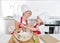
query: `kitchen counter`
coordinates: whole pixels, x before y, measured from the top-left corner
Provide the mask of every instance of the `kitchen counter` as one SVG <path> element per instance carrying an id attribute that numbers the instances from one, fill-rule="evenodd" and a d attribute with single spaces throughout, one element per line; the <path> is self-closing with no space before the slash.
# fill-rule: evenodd
<path id="1" fill-rule="evenodd" d="M 52 24 L 45 24 L 45 26 L 49 26 L 49 34 L 51 34 L 56 33 L 54 34 L 58 33 L 56 34 L 60 33 L 59 30 L 60 30 L 59 26 L 60 28 L 60 24 L 54 24 L 56 23 Z M 57 32 L 55 28 L 55 27 L 57 26 L 58 27 Z"/>
<path id="2" fill-rule="evenodd" d="M 60 34 L 48 34 L 51 36 L 55 38 L 60 41 Z M 40 43 L 46 43 L 44 41 L 40 39 Z"/>
<path id="3" fill-rule="evenodd" d="M 45 24 L 45 26 L 60 26 L 60 24 Z"/>
<path id="4" fill-rule="evenodd" d="M 8 43 L 9 39 L 10 39 L 11 35 L 7 34 L 4 34 L 0 35 L 0 43 Z M 59 40 L 60 40 L 60 34 L 49 34 L 52 36 Z M 40 43 L 45 43 L 41 40 L 40 38 Z"/>

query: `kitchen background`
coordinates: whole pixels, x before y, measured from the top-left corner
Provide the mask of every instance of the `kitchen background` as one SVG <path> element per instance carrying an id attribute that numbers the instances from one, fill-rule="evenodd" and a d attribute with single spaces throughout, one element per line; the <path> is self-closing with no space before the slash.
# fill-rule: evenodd
<path id="1" fill-rule="evenodd" d="M 49 22 L 50 24 L 50 22 L 53 23 L 53 22 L 50 21 L 52 21 L 59 20 L 60 22 L 60 0 L 0 0 L 0 34 L 5 34 L 6 33 L 6 29 L 10 27 L 9 26 L 13 24 L 14 25 L 15 25 L 14 22 L 14 18 L 15 16 L 19 16 L 20 15 L 21 16 L 22 15 L 21 10 L 21 5 L 26 4 L 27 6 L 28 4 L 30 8 L 31 7 L 33 14 L 30 19 L 32 19 L 36 18 L 36 16 L 44 15 L 46 17 L 45 21 L 47 21 L 46 23 L 48 23 Z M 49 29 L 47 28 L 50 28 L 43 25 L 39 27 L 41 28 L 39 29 L 43 32 L 41 33 L 48 32 Z M 10 18 L 7 18 L 7 16 L 10 16 Z M 12 24 L 11 22 L 12 20 Z M 48 20 L 48 19 L 49 19 L 50 20 Z"/>

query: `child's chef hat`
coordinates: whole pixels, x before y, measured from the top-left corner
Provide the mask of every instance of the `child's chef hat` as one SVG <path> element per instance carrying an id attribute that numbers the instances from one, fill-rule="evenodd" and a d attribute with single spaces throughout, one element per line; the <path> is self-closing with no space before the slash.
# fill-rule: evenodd
<path id="1" fill-rule="evenodd" d="M 49 16 L 48 12 L 44 12 L 42 13 L 41 13 L 39 17 L 40 17 L 44 24 L 48 22 L 49 22 Z"/>
<path id="2" fill-rule="evenodd" d="M 27 5 L 22 5 L 21 8 L 22 13 L 27 12 L 25 11 L 31 10 L 29 6 Z"/>

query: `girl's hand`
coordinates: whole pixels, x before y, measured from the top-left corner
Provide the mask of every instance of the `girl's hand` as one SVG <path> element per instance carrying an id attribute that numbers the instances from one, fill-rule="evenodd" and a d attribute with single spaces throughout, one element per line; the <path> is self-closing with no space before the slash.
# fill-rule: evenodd
<path id="1" fill-rule="evenodd" d="M 33 31 L 35 31 L 39 29 L 37 28 L 27 26 L 24 27 L 28 29 L 29 29 Z"/>
<path id="2" fill-rule="evenodd" d="M 34 25 L 35 21 L 33 19 L 28 25 L 28 26 L 32 27 Z"/>

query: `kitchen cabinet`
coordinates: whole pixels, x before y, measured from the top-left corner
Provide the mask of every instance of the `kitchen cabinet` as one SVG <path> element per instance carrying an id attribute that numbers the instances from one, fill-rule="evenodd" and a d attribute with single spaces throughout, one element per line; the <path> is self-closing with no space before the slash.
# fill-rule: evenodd
<path id="1" fill-rule="evenodd" d="M 3 19 L 5 20 L 6 32 L 8 34 L 10 34 L 15 28 L 15 22 L 14 18 L 7 18 Z"/>

